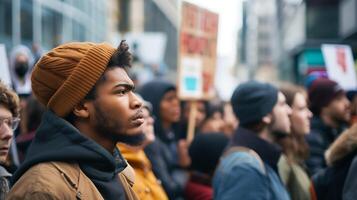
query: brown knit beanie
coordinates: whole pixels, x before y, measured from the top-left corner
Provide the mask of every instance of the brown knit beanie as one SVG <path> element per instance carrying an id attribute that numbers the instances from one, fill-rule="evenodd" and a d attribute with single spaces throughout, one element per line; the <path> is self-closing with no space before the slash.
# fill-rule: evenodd
<path id="1" fill-rule="evenodd" d="M 79 103 L 88 93 L 92 88 L 104 72 L 110 59 L 116 50 L 116 49 L 105 43 L 98 44 L 86 42 L 74 42 L 61 45 L 53 49 L 41 58 L 37 63 L 33 70 L 31 79 L 32 83 L 32 89 L 33 93 L 40 102 L 56 113 L 59 117 L 64 117 L 72 111 L 75 105 Z"/>

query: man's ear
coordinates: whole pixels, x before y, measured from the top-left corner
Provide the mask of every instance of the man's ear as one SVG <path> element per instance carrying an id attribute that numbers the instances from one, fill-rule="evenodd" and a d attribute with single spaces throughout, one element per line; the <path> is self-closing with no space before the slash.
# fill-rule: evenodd
<path id="1" fill-rule="evenodd" d="M 262 121 L 267 124 L 270 124 L 272 121 L 272 114 L 268 113 L 270 114 L 268 114 L 262 118 Z"/>
<path id="2" fill-rule="evenodd" d="M 88 118 L 89 116 L 89 105 L 88 103 L 90 102 L 82 102 L 82 101 L 76 105 L 73 110 L 74 115 L 79 118 Z"/>

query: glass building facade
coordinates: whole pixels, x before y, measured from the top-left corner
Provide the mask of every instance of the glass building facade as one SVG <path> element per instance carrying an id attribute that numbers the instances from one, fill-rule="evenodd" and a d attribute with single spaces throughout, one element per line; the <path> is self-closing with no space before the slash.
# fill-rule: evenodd
<path id="1" fill-rule="evenodd" d="M 20 44 L 24 44 L 29 46 L 33 43 L 39 44 L 43 49 L 48 50 L 62 43 L 70 41 L 89 41 L 98 42 L 107 40 L 108 21 L 107 18 L 108 0 L 0 0 L 0 42 L 6 45 L 8 51 L 14 46 Z"/>

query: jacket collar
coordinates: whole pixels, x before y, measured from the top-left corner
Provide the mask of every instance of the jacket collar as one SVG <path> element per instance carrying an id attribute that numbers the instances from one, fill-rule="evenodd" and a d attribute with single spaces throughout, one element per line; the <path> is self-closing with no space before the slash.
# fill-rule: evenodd
<path id="1" fill-rule="evenodd" d="M 281 155 L 281 148 L 277 145 L 267 142 L 267 141 L 260 138 L 253 132 L 244 128 L 239 127 L 236 131 L 233 137 L 232 146 L 241 146 L 246 147 L 253 150 L 260 156 L 262 160 L 276 171 L 277 171 L 277 164 L 279 159 Z"/>
<path id="2" fill-rule="evenodd" d="M 322 118 L 318 117 L 319 116 L 314 116 L 311 121 L 311 128 L 312 130 L 316 130 L 323 133 L 325 133 L 321 135 L 326 138 L 330 141 L 334 141 L 339 134 L 346 128 L 346 125 L 344 124 L 340 124 L 342 125 L 338 128 L 333 128 L 329 126 L 328 126 L 323 122 Z"/>
<path id="3" fill-rule="evenodd" d="M 50 162 L 60 173 L 62 176 L 76 192 L 76 198 L 79 199 L 86 199 L 90 196 L 98 198 L 102 200 L 104 200 L 104 199 L 96 187 L 85 174 L 81 171 L 79 166 L 75 163 L 57 162 Z M 90 190 L 88 190 L 88 184 L 91 185 Z"/>

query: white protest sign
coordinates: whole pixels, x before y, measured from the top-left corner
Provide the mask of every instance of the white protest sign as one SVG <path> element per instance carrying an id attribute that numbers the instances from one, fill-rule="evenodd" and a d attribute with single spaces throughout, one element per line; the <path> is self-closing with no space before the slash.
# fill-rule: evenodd
<path id="1" fill-rule="evenodd" d="M 200 58 L 187 57 L 183 57 L 185 58 L 182 58 L 182 67 L 181 72 L 182 77 L 180 80 L 181 90 L 181 94 L 184 96 L 189 96 L 194 98 L 198 98 L 202 96 L 203 91 L 202 84 L 202 62 Z"/>
<path id="2" fill-rule="evenodd" d="M 6 85 L 11 86 L 11 77 L 10 75 L 8 62 L 6 54 L 5 46 L 4 44 L 0 44 L 0 77 L 1 81 L 5 83 Z"/>
<path id="3" fill-rule="evenodd" d="M 325 44 L 321 46 L 325 62 L 328 75 L 329 78 L 339 83 L 341 87 L 347 90 L 356 89 L 357 87 L 356 72 L 354 66 L 353 55 L 350 46 L 346 45 L 337 45 Z"/>
<path id="4" fill-rule="evenodd" d="M 182 2 L 182 9 L 180 33 L 179 46 L 178 69 L 178 83 L 181 84 L 183 83 L 187 85 L 178 85 L 178 94 L 181 99 L 190 100 L 205 99 L 207 100 L 213 98 L 215 93 L 214 80 L 216 68 L 217 52 L 216 54 L 218 26 L 219 19 L 218 14 L 215 13 L 203 8 L 187 2 Z M 196 88 L 196 92 L 188 92 L 185 87 L 189 85 L 193 87 L 197 83 L 200 88 Z M 192 74 L 187 77 L 187 69 L 193 70 Z M 195 70 L 193 66 L 198 66 L 197 62 L 200 66 Z M 189 64 L 191 66 L 185 66 L 185 64 Z M 193 73 L 196 76 L 192 76 Z"/>

